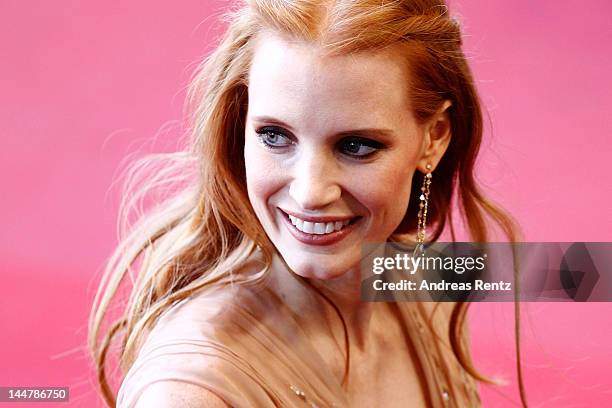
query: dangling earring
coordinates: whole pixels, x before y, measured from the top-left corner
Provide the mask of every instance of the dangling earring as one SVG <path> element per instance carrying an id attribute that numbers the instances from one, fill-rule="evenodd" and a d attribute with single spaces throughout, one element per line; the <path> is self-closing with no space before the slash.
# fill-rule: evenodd
<path id="1" fill-rule="evenodd" d="M 432 166 L 431 164 L 427 164 L 426 167 L 427 171 L 428 171 L 423 180 L 423 184 L 421 188 L 421 194 L 419 198 L 420 200 L 418 216 L 417 233 L 417 248 L 420 248 L 422 250 L 426 235 L 426 224 L 428 208 L 428 202 L 430 191 L 430 187 L 432 176 L 431 172 Z"/>

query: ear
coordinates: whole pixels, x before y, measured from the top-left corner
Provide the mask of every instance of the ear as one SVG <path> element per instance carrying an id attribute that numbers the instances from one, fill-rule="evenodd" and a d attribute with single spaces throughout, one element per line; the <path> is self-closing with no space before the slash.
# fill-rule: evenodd
<path id="1" fill-rule="evenodd" d="M 426 173 L 434 171 L 445 152 L 450 142 L 451 136 L 451 125 L 448 110 L 452 104 L 449 100 L 445 100 L 440 109 L 424 124 L 424 140 L 422 153 L 417 165 L 417 169 L 424 173 Z M 429 164 L 432 169 L 427 169 Z"/>

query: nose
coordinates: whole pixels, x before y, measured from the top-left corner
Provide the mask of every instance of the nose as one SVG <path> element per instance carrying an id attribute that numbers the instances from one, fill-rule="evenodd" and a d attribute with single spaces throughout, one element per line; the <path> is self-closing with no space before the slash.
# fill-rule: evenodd
<path id="1" fill-rule="evenodd" d="M 289 195 L 305 210 L 315 210 L 323 208 L 334 202 L 340 198 L 343 191 L 337 181 L 337 170 L 332 158 L 326 158 L 321 155 L 311 154 L 304 154 L 293 166 L 293 175 L 289 190 Z"/>

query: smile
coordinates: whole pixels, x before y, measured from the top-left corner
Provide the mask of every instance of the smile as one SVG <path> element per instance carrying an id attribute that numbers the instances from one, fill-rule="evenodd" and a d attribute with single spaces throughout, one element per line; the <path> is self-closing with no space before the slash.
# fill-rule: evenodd
<path id="1" fill-rule="evenodd" d="M 288 214 L 288 216 L 291 222 L 298 230 L 305 233 L 312 234 L 322 235 L 332 233 L 336 231 L 339 231 L 350 223 L 350 220 L 330 222 L 316 222 L 306 221 Z"/>
<path id="2" fill-rule="evenodd" d="M 289 214 L 285 211 L 279 209 L 283 216 L 286 226 L 293 237 L 303 243 L 311 245 L 331 245 L 345 238 L 355 227 L 355 225 L 361 217 L 357 216 L 349 217 L 304 217 L 293 214 Z"/>

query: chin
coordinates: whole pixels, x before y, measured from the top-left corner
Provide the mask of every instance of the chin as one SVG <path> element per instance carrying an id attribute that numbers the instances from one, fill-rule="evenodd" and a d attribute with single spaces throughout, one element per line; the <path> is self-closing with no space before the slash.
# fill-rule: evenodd
<path id="1" fill-rule="evenodd" d="M 341 277 L 356 265 L 359 265 L 359 262 L 355 263 L 347 262 L 339 262 L 338 258 L 333 256 L 310 256 L 302 258 L 302 257 L 289 256 L 287 257 L 283 256 L 283 258 L 290 269 L 296 274 L 304 278 L 310 279 L 329 280 Z M 326 258 L 333 258 L 331 259 L 324 259 Z"/>

